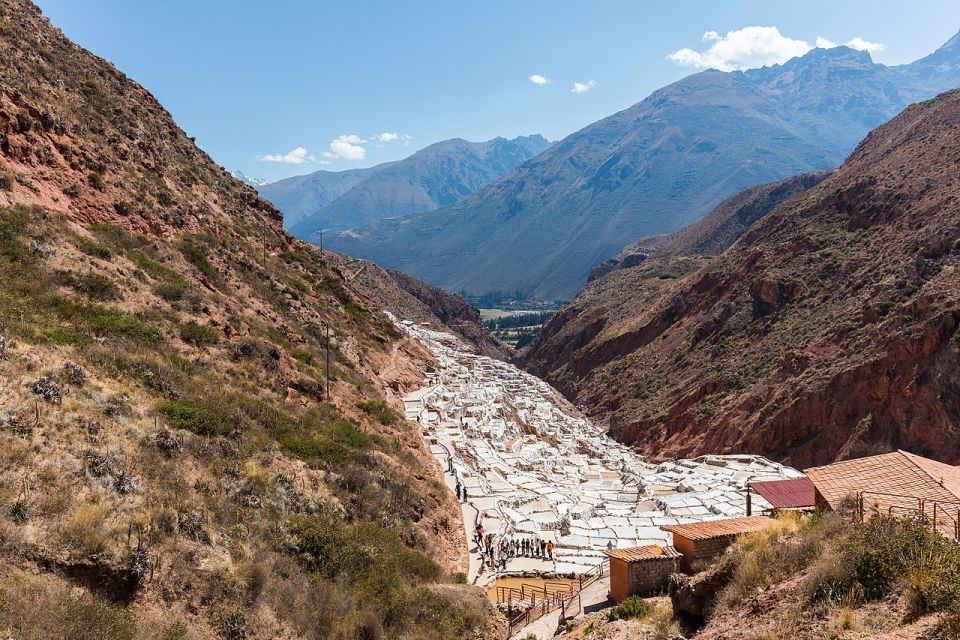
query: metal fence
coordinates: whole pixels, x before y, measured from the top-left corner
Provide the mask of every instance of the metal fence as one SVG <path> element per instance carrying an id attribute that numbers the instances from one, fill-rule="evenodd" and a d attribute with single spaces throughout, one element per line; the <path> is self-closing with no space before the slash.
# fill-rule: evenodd
<path id="1" fill-rule="evenodd" d="M 960 542 L 960 502 L 944 501 L 922 498 L 917 496 L 869 491 L 862 491 L 857 493 L 857 515 L 861 522 L 876 514 L 883 514 L 894 516 L 918 517 L 928 521 L 939 532 L 952 540 Z"/>
<path id="2" fill-rule="evenodd" d="M 502 587 L 498 587 L 497 596 L 498 602 L 508 602 L 508 612 L 512 609 L 514 601 L 525 610 L 509 619 L 507 638 L 512 637 L 516 632 L 551 612 L 561 608 L 564 617 L 574 610 L 579 611 L 582 605 L 581 594 L 583 589 L 600 579 L 609 572 L 609 560 L 603 562 L 587 572 L 578 576 L 575 582 L 569 584 L 545 582 L 543 586 L 521 584 L 521 589 Z M 551 591 L 548 585 L 564 585 L 564 590 L 558 589 Z M 500 600 L 500 589 L 504 589 L 503 594 L 508 600 Z M 521 596 L 531 596 L 515 600 L 511 599 L 515 594 Z"/>

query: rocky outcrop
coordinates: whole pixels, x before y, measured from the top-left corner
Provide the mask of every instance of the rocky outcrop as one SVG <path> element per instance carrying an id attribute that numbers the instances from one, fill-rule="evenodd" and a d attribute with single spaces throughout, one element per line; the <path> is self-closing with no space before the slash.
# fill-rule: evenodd
<path id="1" fill-rule="evenodd" d="M 675 616 L 681 616 L 696 621 L 703 621 L 709 616 L 713 609 L 720 593 L 730 582 L 734 574 L 736 567 L 735 563 L 720 561 L 706 570 L 694 575 L 675 574 L 671 576 L 668 585 L 668 591 Z"/>
<path id="2" fill-rule="evenodd" d="M 913 107 L 869 135 L 835 174 L 781 204 L 751 225 L 733 245 L 718 255 L 678 269 L 676 256 L 671 263 L 647 259 L 635 267 L 613 271 L 595 282 L 547 324 L 523 362 L 528 369 L 547 378 L 595 416 L 607 421 L 613 435 L 658 457 L 687 456 L 707 452 L 749 451 L 804 466 L 901 447 L 951 462 L 960 461 L 960 381 L 960 277 L 960 181 L 957 170 L 960 159 L 960 94 L 952 92 Z"/>

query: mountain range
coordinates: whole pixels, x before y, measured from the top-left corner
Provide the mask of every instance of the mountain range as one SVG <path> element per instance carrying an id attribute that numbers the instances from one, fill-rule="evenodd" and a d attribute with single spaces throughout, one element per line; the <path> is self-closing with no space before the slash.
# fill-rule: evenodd
<path id="1" fill-rule="evenodd" d="M 536 134 L 508 139 L 500 137 L 484 142 L 470 142 L 460 139 L 445 140 L 425 147 L 405 159 L 368 168 L 338 172 L 322 171 L 286 179 L 258 187 L 259 191 L 284 213 L 286 225 L 296 237 L 315 241 L 318 231 L 346 229 L 384 218 L 410 215 L 450 205 L 510 171 L 549 146 L 549 141 Z"/>
<path id="2" fill-rule="evenodd" d="M 479 294 L 505 290 L 540 299 L 571 299 L 585 283 L 592 268 L 640 237 L 671 232 L 703 216 L 723 199 L 753 185 L 839 164 L 869 130 L 889 119 L 911 103 L 960 85 L 960 38 L 955 37 L 931 55 L 908 65 L 890 67 L 873 62 L 868 53 L 844 47 L 817 49 L 783 64 L 740 72 L 703 71 L 656 91 L 639 103 L 568 136 L 508 174 L 448 207 L 418 215 L 380 220 L 333 235 L 329 240 L 331 248 L 402 270 L 447 289 Z"/>
<path id="3" fill-rule="evenodd" d="M 608 425 L 612 435 L 657 457 L 697 455 L 705 452 L 752 451 L 787 461 L 799 467 L 904 448 L 956 464 L 960 453 L 960 365 L 960 177 L 960 90 L 911 106 L 886 124 L 871 132 L 839 169 L 754 188 L 721 204 L 704 220 L 645 249 L 636 246 L 549 321 L 522 360 L 524 367 L 544 377 Z"/>

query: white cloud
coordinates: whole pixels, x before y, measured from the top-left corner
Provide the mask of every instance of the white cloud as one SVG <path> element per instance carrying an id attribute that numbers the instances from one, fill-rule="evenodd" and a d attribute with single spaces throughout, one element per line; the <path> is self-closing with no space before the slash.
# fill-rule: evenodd
<path id="1" fill-rule="evenodd" d="M 712 43 L 705 51 L 700 52 L 690 48 L 684 48 L 667 55 L 668 59 L 682 66 L 698 68 L 714 68 L 724 71 L 741 70 L 782 63 L 794 57 L 801 56 L 815 47 L 804 40 L 795 39 L 782 35 L 777 27 L 750 26 L 721 35 L 715 31 L 709 31 L 704 34 L 702 41 Z M 854 37 L 844 45 L 851 48 L 873 53 L 886 49 L 885 45 Z M 815 42 L 816 47 L 831 48 L 839 45 L 826 38 L 818 36 Z"/>
<path id="2" fill-rule="evenodd" d="M 782 35 L 777 27 L 752 26 L 729 32 L 723 36 L 714 31 L 709 31 L 704 34 L 703 41 L 712 43 L 705 51 L 699 52 L 689 48 L 683 48 L 668 55 L 668 59 L 680 65 L 698 68 L 713 68 L 725 71 L 740 70 L 785 62 L 794 57 L 805 54 L 812 48 L 807 42 L 790 38 Z"/>
<path id="3" fill-rule="evenodd" d="M 534 74 L 529 76 L 529 80 L 534 84 L 539 85 L 545 85 L 552 84 L 552 80 L 540 74 Z"/>
<path id="4" fill-rule="evenodd" d="M 319 158 L 309 153 L 305 147 L 298 147 L 284 154 L 267 154 L 259 157 L 260 161 L 294 164 L 314 163 L 319 164 L 330 164 L 330 159 L 341 159 L 349 161 L 364 160 L 368 151 L 364 145 L 374 144 L 378 145 L 399 142 L 407 146 L 413 138 L 409 135 L 396 132 L 384 132 L 366 138 L 353 134 L 344 134 L 336 137 L 329 143 L 328 150 L 321 153 Z"/>
<path id="5" fill-rule="evenodd" d="M 873 42 L 865 40 L 859 37 L 855 37 L 846 43 L 846 46 L 857 50 L 866 51 L 870 53 L 880 52 L 886 49 L 886 45 L 881 43 Z"/>
<path id="6" fill-rule="evenodd" d="M 841 45 L 819 35 L 815 42 L 817 48 L 831 48 L 839 46 L 845 46 L 856 50 L 865 51 L 872 53 L 880 52 L 886 49 L 886 45 L 880 43 L 867 41 L 860 37 L 855 37 Z"/>
<path id="7" fill-rule="evenodd" d="M 399 141 L 405 145 L 409 143 L 412 139 L 412 136 L 405 134 L 400 134 L 396 132 L 384 132 L 379 134 L 372 136 L 372 140 L 382 143 L 387 143 Z"/>
<path id="8" fill-rule="evenodd" d="M 350 161 L 363 160 L 366 155 L 366 149 L 361 145 L 367 142 L 367 141 L 354 134 L 345 134 L 339 136 L 329 143 L 329 151 L 323 153 L 323 156 L 329 158 L 341 158 Z"/>
<path id="9" fill-rule="evenodd" d="M 574 82 L 573 86 L 571 90 L 574 93 L 579 94 L 588 92 L 596 86 L 596 81 L 591 79 L 585 82 Z"/>
<path id="10" fill-rule="evenodd" d="M 296 147 L 296 148 L 284 154 L 267 154 L 259 157 L 261 161 L 282 163 L 287 164 L 301 164 L 309 162 L 317 162 L 316 158 L 308 152 L 306 148 L 302 147 Z"/>

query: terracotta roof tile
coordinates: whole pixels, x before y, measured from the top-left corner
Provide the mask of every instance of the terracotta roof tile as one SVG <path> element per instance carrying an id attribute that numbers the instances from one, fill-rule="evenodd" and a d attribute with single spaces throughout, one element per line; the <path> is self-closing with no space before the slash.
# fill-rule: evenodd
<path id="1" fill-rule="evenodd" d="M 606 555 L 611 558 L 618 559 L 631 562 L 667 558 L 678 558 L 682 555 L 672 546 L 662 546 L 650 545 L 605 551 Z"/>
<path id="2" fill-rule="evenodd" d="M 950 503 L 960 502 L 960 469 L 902 451 L 850 460 L 804 470 L 820 494 L 832 508 L 836 508 L 844 498 L 862 491 L 869 492 L 867 498 L 879 499 L 881 494 L 890 494 L 880 502 L 888 502 L 900 508 L 908 508 L 915 505 L 919 499 Z"/>
<path id="3" fill-rule="evenodd" d="M 790 479 L 754 482 L 748 483 L 751 489 L 765 499 L 775 508 L 794 508 L 813 507 L 815 503 L 815 490 L 813 482 L 807 477 Z"/>
<path id="4" fill-rule="evenodd" d="M 776 521 L 766 516 L 746 516 L 744 517 L 705 521 L 693 523 L 674 525 L 664 525 L 659 529 L 693 540 L 703 540 L 759 531 Z"/>

